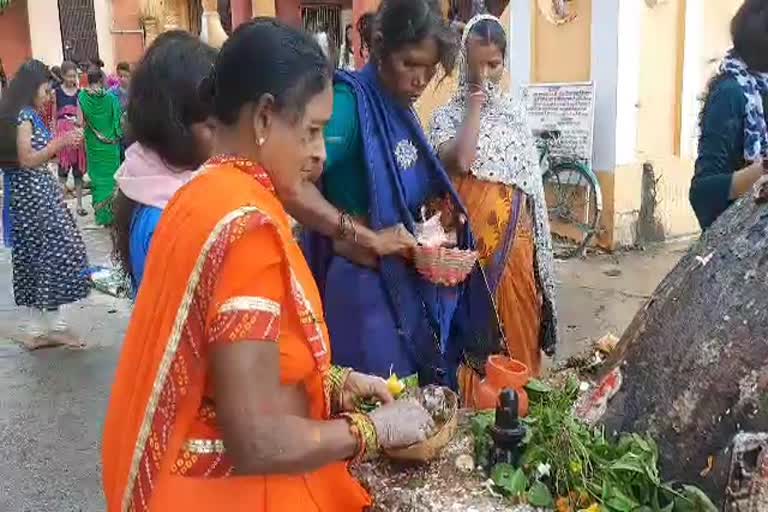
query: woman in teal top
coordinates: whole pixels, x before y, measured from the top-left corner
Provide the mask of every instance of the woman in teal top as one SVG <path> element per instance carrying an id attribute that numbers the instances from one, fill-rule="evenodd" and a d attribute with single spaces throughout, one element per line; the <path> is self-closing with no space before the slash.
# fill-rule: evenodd
<path id="1" fill-rule="evenodd" d="M 423 205 L 437 198 L 451 201 L 457 214 L 464 212 L 448 177 L 425 136 L 412 107 L 440 66 L 451 70 L 456 53 L 456 41 L 435 0 L 383 0 L 375 17 L 371 62 L 358 73 L 338 72 L 335 78 L 333 115 L 325 130 L 326 164 L 321 183 L 325 200 L 342 213 L 338 234 L 332 242 L 333 251 L 322 250 L 322 238 L 310 234 L 304 248 L 323 297 L 334 363 L 379 376 L 419 374 L 420 381 L 451 384 L 453 360 L 447 342 L 459 296 L 458 288 L 438 286 L 422 278 L 405 258 L 382 255 L 366 248 L 357 229 L 378 231 L 398 225 L 412 242 L 401 246 L 407 254 L 413 245 L 413 233 Z M 466 248 L 473 243 L 466 224 L 457 233 L 460 246 Z"/>
<path id="2" fill-rule="evenodd" d="M 333 205 L 354 217 L 363 218 L 368 215 L 368 207 L 366 174 L 360 170 L 365 168 L 365 159 L 356 98 L 350 86 L 338 82 L 334 87 L 334 113 L 325 130 L 325 136 L 327 157 L 323 180 L 325 196 Z"/>
<path id="3" fill-rule="evenodd" d="M 703 229 L 707 228 L 737 199 L 747 193 L 768 168 L 765 164 L 768 153 L 768 131 L 766 117 L 768 110 L 768 18 L 768 4 L 763 0 L 746 0 L 733 19 L 731 29 L 734 48 L 723 60 L 719 71 L 710 82 L 701 116 L 698 156 L 689 194 L 690 202 Z"/>

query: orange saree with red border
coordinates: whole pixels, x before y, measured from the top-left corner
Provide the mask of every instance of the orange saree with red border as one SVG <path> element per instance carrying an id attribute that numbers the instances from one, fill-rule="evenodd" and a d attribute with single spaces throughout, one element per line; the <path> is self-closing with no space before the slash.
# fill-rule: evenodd
<path id="1" fill-rule="evenodd" d="M 247 161 L 220 157 L 208 162 L 199 176 L 180 190 L 165 210 L 152 242 L 144 278 L 119 361 L 105 426 L 103 450 L 103 482 L 108 512 L 185 511 L 360 511 L 370 504 L 370 497 L 350 475 L 346 463 L 338 462 L 311 473 L 296 475 L 236 476 L 216 423 L 215 396 L 210 386 L 207 361 L 210 348 L 215 343 L 274 342 L 280 345 L 281 382 L 285 385 L 302 385 L 307 395 L 309 417 L 319 420 L 328 419 L 330 413 L 324 383 L 330 364 L 330 346 L 317 287 L 291 232 L 289 221 L 264 170 Z"/>

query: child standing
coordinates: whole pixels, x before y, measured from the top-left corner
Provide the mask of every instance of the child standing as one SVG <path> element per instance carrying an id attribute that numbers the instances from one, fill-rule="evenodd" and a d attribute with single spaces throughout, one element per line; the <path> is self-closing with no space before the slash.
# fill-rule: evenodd
<path id="1" fill-rule="evenodd" d="M 118 83 L 110 88 L 110 93 L 116 96 L 120 104 L 123 117 L 123 119 L 127 111 L 128 98 L 129 98 L 128 92 L 131 76 L 131 68 L 129 63 L 125 62 L 119 62 L 116 68 Z M 124 162 L 125 158 L 126 142 L 124 137 L 120 142 L 120 162 Z M 123 126 L 123 131 L 125 134 L 125 130 Z"/>
<path id="2" fill-rule="evenodd" d="M 54 89 L 53 99 L 56 116 L 55 125 L 55 132 L 57 136 L 61 136 L 75 129 L 82 127 L 82 118 L 78 98 L 79 93 L 77 67 L 73 62 L 65 61 L 61 67 L 63 83 Z M 88 215 L 82 204 L 83 186 L 83 178 L 86 168 L 86 159 L 84 145 L 82 143 L 67 147 L 59 152 L 59 180 L 65 191 L 70 171 L 74 179 L 78 215 L 83 216 Z"/>

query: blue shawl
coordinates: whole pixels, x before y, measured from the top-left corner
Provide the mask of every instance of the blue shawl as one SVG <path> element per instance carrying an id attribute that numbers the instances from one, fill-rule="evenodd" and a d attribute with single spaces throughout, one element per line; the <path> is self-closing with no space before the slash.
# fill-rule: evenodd
<path id="1" fill-rule="evenodd" d="M 433 198 L 445 196 L 452 198 L 458 212 L 465 212 L 447 174 L 426 138 L 419 121 L 413 110 L 397 103 L 380 84 L 375 67 L 370 64 L 358 73 L 338 71 L 334 81 L 350 86 L 356 97 L 365 156 L 369 202 L 369 223 L 374 231 L 402 223 L 409 231 L 414 232 L 417 212 L 424 203 Z M 437 286 L 421 278 L 410 263 L 399 257 L 385 257 L 381 261 L 379 269 L 400 334 L 415 359 L 435 368 L 445 369 L 456 364 L 452 361 L 445 361 L 446 355 L 455 360 L 457 350 L 446 346 L 452 322 L 462 288 Z M 305 254 L 322 291 L 329 261 L 329 243 L 315 233 L 305 237 Z M 474 248 L 474 241 L 467 222 L 457 234 L 460 248 Z"/>

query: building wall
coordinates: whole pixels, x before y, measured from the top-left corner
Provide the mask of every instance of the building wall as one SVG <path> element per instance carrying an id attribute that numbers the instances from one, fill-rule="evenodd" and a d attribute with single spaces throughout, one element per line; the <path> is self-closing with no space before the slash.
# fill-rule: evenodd
<path id="1" fill-rule="evenodd" d="M 0 15 L 0 34 L 2 34 L 2 44 L 0 44 L 0 54 L 6 74 L 11 78 L 23 62 L 32 57 L 32 48 L 27 15 L 27 0 L 18 0 Z"/>
<path id="2" fill-rule="evenodd" d="M 63 58 L 58 2 L 54 0 L 32 0 L 27 3 L 30 37 L 33 56 L 49 65 L 60 65 Z"/>
<path id="3" fill-rule="evenodd" d="M 592 0 L 579 0 L 575 2 L 577 15 L 575 19 L 562 25 L 555 25 L 547 21 L 545 17 L 538 8 L 535 0 L 531 0 L 533 30 L 532 54 L 532 78 L 534 83 L 551 83 L 585 81 L 590 80 L 591 58 L 591 45 L 590 41 L 592 17 Z"/>
<path id="4" fill-rule="evenodd" d="M 115 69 L 116 62 L 115 58 L 116 42 L 114 37 L 111 32 L 113 21 L 113 0 L 93 0 L 98 45 L 100 58 L 105 64 L 105 70 L 109 73 Z"/>
<path id="5" fill-rule="evenodd" d="M 708 79 L 722 56 L 730 46 L 729 25 L 732 16 L 741 4 L 741 0 L 728 0 L 713 2 L 706 0 L 669 0 L 652 8 L 643 5 L 641 17 L 642 37 L 641 42 L 636 157 L 634 161 L 614 169 L 613 180 L 604 180 L 607 186 L 613 186 L 614 207 L 612 236 L 607 245 L 614 247 L 634 244 L 637 240 L 636 224 L 642 203 L 642 176 L 644 163 L 652 166 L 657 182 L 654 188 L 656 214 L 663 237 L 669 239 L 696 233 L 699 227 L 688 201 L 688 192 L 695 165 L 698 112 L 701 106 L 699 100 Z"/>
<path id="6" fill-rule="evenodd" d="M 144 46 L 144 36 L 141 21 L 140 0 L 115 0 L 111 2 L 112 7 L 110 31 L 114 49 L 114 63 L 125 61 L 133 64 L 138 62 L 143 54 Z"/>

